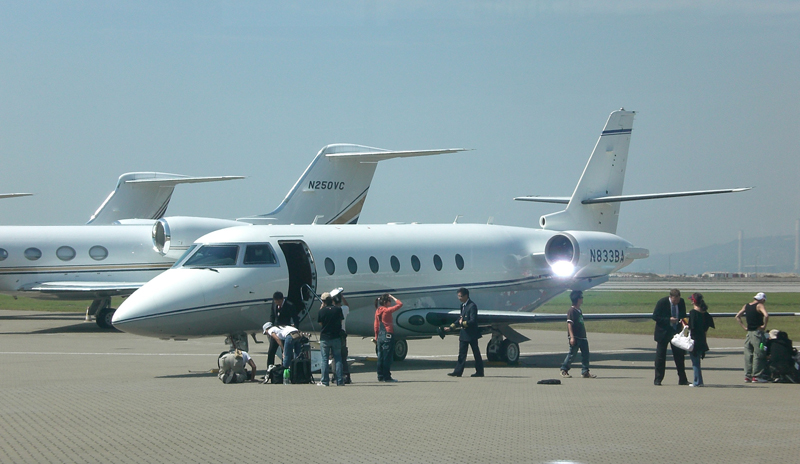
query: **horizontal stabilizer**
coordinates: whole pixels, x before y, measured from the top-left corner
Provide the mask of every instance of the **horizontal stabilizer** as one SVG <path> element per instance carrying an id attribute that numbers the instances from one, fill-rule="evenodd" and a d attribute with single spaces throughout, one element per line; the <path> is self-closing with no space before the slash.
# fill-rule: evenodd
<path id="1" fill-rule="evenodd" d="M 30 196 L 33 194 L 27 193 L 10 193 L 8 194 L 0 194 L 0 199 L 26 196 Z"/>
<path id="2" fill-rule="evenodd" d="M 455 148 L 451 149 L 418 150 L 410 151 L 379 151 L 357 152 L 333 153 L 327 153 L 325 156 L 329 158 L 349 159 L 361 162 L 375 162 L 395 158 L 399 158 L 436 155 L 461 152 L 467 150 L 463 148 Z"/>
<path id="3" fill-rule="evenodd" d="M 547 203 L 564 204 L 568 204 L 570 200 L 570 197 L 555 197 L 533 196 L 525 196 L 521 197 L 515 197 L 514 200 L 521 201 L 525 201 Z"/>
<path id="4" fill-rule="evenodd" d="M 650 194 L 609 196 L 593 198 L 582 200 L 582 204 L 606 203 L 643 200 L 680 197 L 717 194 L 742 192 L 753 189 L 753 187 L 745 188 L 723 189 L 711 190 L 676 192 Z"/>
<path id="5" fill-rule="evenodd" d="M 244 179 L 246 176 L 222 176 L 200 177 L 179 176 L 177 175 L 173 178 L 146 178 L 129 180 L 125 180 L 125 183 L 135 184 L 139 183 L 156 184 L 164 186 L 193 183 L 198 183 L 224 181 L 233 180 Z"/>
<path id="6" fill-rule="evenodd" d="M 243 179 L 243 176 L 193 177 L 175 174 L 155 172 L 135 172 L 123 174 L 119 179 L 116 187 L 89 220 L 87 224 L 112 224 L 127 219 L 149 219 L 154 220 L 163 217 L 168 207 L 175 185 L 182 184 L 212 182 Z"/>

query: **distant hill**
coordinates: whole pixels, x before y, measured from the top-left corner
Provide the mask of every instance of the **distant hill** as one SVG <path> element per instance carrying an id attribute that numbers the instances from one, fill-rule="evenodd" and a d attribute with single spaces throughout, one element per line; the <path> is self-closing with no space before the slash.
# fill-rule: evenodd
<path id="1" fill-rule="evenodd" d="M 621 271 L 625 272 L 648 272 L 660 274 L 698 274 L 715 271 L 722 272 L 738 272 L 738 239 L 727 243 L 708 246 L 680 253 L 664 254 L 653 254 L 645 260 L 638 260 Z M 764 237 L 746 238 L 743 242 L 743 265 L 742 272 L 749 273 L 794 273 L 795 243 L 795 236 Z"/>

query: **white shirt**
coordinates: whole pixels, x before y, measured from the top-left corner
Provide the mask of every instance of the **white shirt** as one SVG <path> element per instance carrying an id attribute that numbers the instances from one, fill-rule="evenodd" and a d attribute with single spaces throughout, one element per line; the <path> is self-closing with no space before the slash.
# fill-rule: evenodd
<path id="1" fill-rule="evenodd" d="M 270 335 L 276 334 L 280 340 L 285 340 L 288 335 L 294 332 L 298 331 L 298 329 L 294 327 L 290 326 L 274 326 L 269 328 L 267 333 Z"/>
<path id="2" fill-rule="evenodd" d="M 346 319 L 349 313 L 349 306 L 345 305 L 341 306 L 341 307 L 344 319 L 342 321 L 342 330 L 346 332 Z"/>

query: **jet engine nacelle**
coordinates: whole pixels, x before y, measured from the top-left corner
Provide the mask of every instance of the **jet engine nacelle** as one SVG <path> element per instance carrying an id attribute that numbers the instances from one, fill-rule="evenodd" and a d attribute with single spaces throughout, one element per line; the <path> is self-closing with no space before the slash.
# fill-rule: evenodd
<path id="1" fill-rule="evenodd" d="M 220 229 L 237 226 L 245 226 L 250 224 L 232 220 L 195 217 L 171 217 L 158 219 L 153 226 L 152 233 L 153 248 L 162 255 L 175 257 L 176 259 L 182 255 L 184 251 L 200 237 L 206 234 Z"/>
<path id="2" fill-rule="evenodd" d="M 649 254 L 648 250 L 634 247 L 627 241 L 616 235 L 603 232 L 581 231 L 570 231 L 556 234 L 549 239 L 545 246 L 545 259 L 557 277 L 570 278 L 586 278 L 596 276 L 607 275 L 625 266 L 635 259 L 646 258 Z"/>

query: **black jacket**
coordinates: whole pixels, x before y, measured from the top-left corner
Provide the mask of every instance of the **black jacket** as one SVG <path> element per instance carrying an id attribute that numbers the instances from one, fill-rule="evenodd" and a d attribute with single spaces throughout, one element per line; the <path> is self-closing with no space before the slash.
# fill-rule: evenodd
<path id="1" fill-rule="evenodd" d="M 470 341 L 479 339 L 481 336 L 477 321 L 478 307 L 470 298 L 461 309 L 461 315 L 462 321 L 468 322 L 466 327 L 462 326 L 459 336 L 459 340 L 464 341 Z"/>
<path id="2" fill-rule="evenodd" d="M 672 326 L 670 322 L 671 315 L 671 303 L 668 296 L 658 300 L 653 313 L 652 318 L 656 322 L 654 334 L 654 340 L 657 342 L 669 342 L 677 332 Z M 678 305 L 679 319 L 686 318 L 686 307 L 684 299 L 681 298 Z M 679 322 L 678 328 L 681 327 Z"/>
<path id="3" fill-rule="evenodd" d="M 298 322 L 298 312 L 294 304 L 291 303 L 288 299 L 284 299 L 283 306 L 278 310 L 274 300 L 272 304 L 270 317 L 269 321 L 276 325 L 288 326 L 287 325 L 297 326 Z"/>

